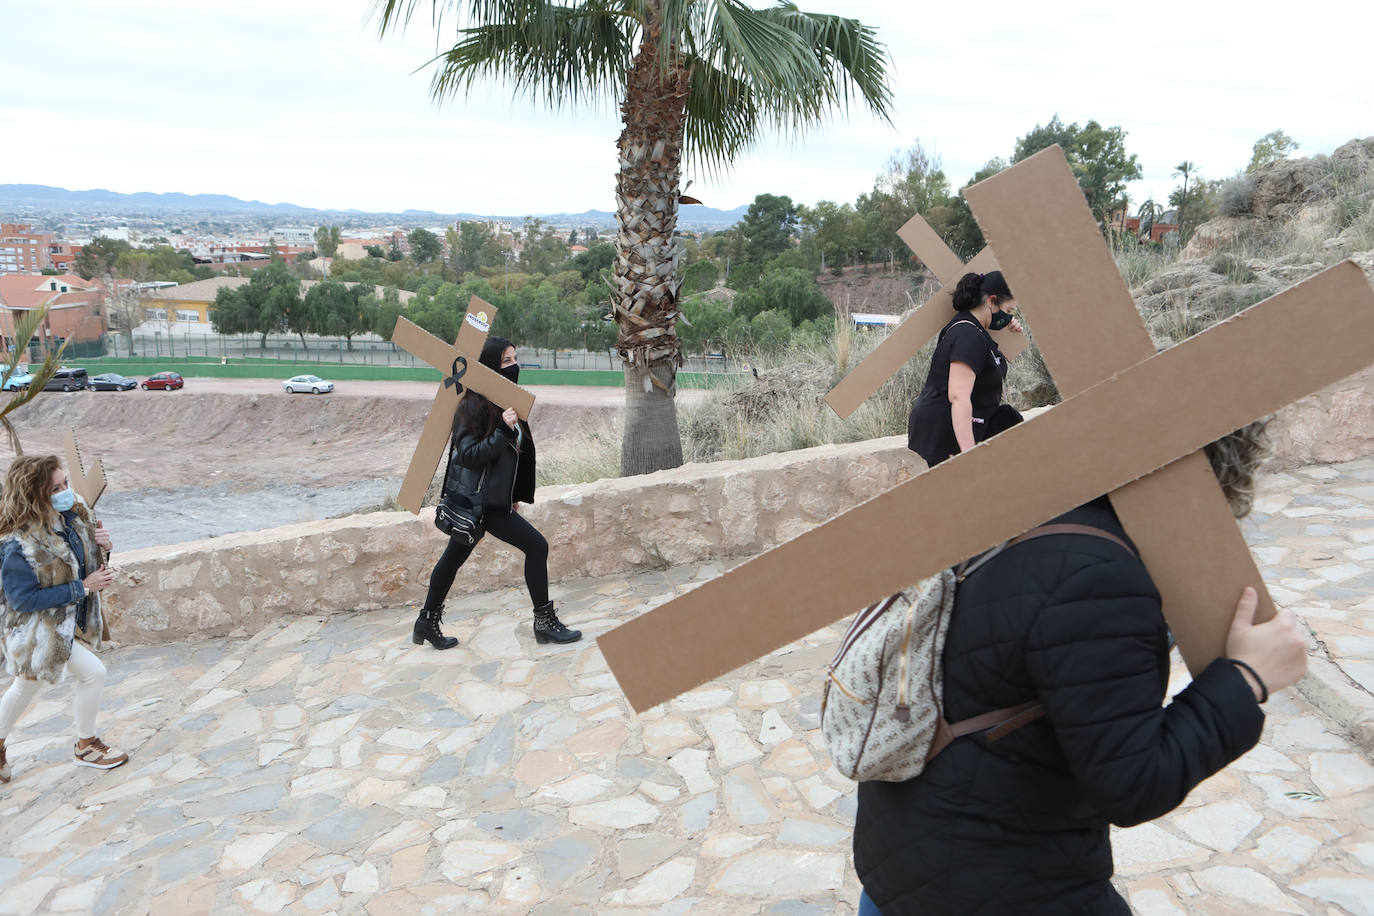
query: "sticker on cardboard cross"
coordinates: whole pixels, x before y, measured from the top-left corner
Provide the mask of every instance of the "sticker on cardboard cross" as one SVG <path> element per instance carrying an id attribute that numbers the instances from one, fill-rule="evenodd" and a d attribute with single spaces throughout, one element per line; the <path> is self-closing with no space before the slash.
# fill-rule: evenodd
<path id="1" fill-rule="evenodd" d="M 923 218 L 917 214 L 899 229 L 898 233 L 911 249 L 935 275 L 943 286 L 912 313 L 826 395 L 825 401 L 842 419 L 847 418 L 869 397 L 935 336 L 956 313 L 952 303 L 953 291 L 959 279 L 967 272 L 987 273 L 999 269 L 991 248 L 987 246 L 965 265 Z M 1025 336 L 1006 329 L 990 332 L 1007 360 L 1014 359 L 1026 346 Z"/>
<path id="2" fill-rule="evenodd" d="M 1238 538 L 1228 514 L 1228 530 L 1186 530 L 1178 524 L 1219 517 L 1178 499 L 1176 491 L 1153 495 L 1135 483 L 1164 467 L 1186 462 L 1207 443 L 1374 363 L 1374 290 L 1354 263 L 1341 263 L 1161 353 L 1119 358 L 1089 382 L 1083 378 L 1113 356 L 1124 332 L 1114 310 L 1101 304 L 1121 279 L 1061 152 L 1051 149 L 967 191 L 981 225 L 995 247 L 1023 305 L 1062 311 L 1054 320 L 1083 326 L 1064 342 L 1090 350 L 1076 370 L 1059 375 L 1063 403 L 600 637 L 598 645 L 634 709 L 642 711 L 776 650 L 865 606 L 1094 498 L 1131 487 L 1160 503 L 1153 508 L 1176 539 L 1164 560 L 1205 558 L 1208 572 L 1232 580 L 1224 589 L 1203 581 L 1174 628 L 1194 670 L 1220 654 L 1242 584 L 1261 585 L 1214 566 L 1219 548 Z M 1214 481 L 1186 495 L 1225 506 Z M 1169 578 L 1158 556 L 1145 559 L 1157 581 Z M 1312 327 L 1340 327 L 1340 334 L 1312 334 Z"/>
<path id="3" fill-rule="evenodd" d="M 89 507 L 94 507 L 106 488 L 107 484 L 102 459 L 98 458 L 93 462 L 88 472 L 77 443 L 74 429 L 69 428 L 65 437 L 65 447 L 69 478 L 72 489 L 79 495 Z"/>
<path id="4" fill-rule="evenodd" d="M 397 500 L 399 505 L 417 514 L 451 435 L 454 412 L 467 388 L 478 392 L 502 408 L 513 408 L 522 420 L 527 420 L 535 400 L 532 394 L 477 361 L 497 309 L 474 295 L 470 301 L 455 342 L 451 346 L 400 316 L 392 336 L 393 342 L 440 371 L 444 376 L 426 419 L 421 436 L 404 477 Z"/>

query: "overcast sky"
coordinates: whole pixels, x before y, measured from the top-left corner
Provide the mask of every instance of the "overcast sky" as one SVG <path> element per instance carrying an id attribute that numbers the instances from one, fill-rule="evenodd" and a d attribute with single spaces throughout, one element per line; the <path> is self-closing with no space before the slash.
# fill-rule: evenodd
<path id="1" fill-rule="evenodd" d="M 427 59 L 436 52 L 426 7 L 404 36 L 378 40 L 366 0 L 237 0 L 230 4 L 71 0 L 59 4 L 5 2 L 0 7 L 0 49 L 8 72 L 0 92 L 0 181 L 124 191 L 212 193 L 323 208 L 424 209 L 515 215 L 612 208 L 618 118 L 612 108 L 554 115 L 489 84 L 467 99 L 437 107 L 429 100 Z M 1367 51 L 1374 3 L 1310 0 L 1298 6 L 1219 4 L 1065 4 L 1062 14 L 1043 12 L 1050 4 L 990 2 L 918 4 L 889 0 L 797 0 L 803 9 L 850 14 L 877 28 L 892 57 L 895 104 L 891 125 L 860 110 L 832 119 L 798 141 L 766 140 L 721 176 L 694 174 L 693 194 L 712 206 L 730 209 L 762 193 L 785 194 L 800 202 L 850 201 L 867 189 L 891 153 L 918 140 L 937 151 L 956 188 L 990 157 L 1010 155 L 1015 139 L 1051 117 L 1123 126 L 1145 177 L 1130 189 L 1133 201 L 1167 197 L 1174 163 L 1192 159 L 1205 177 L 1226 177 L 1245 167 L 1255 139 L 1279 127 L 1299 142 L 1302 154 L 1328 153 L 1350 138 L 1374 135 L 1374 78 Z"/>

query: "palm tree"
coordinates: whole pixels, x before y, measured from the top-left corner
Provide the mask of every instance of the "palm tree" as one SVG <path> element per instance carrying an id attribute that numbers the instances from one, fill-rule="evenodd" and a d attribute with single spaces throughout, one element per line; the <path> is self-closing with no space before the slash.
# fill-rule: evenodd
<path id="1" fill-rule="evenodd" d="M 885 118 L 891 102 L 885 51 L 872 29 L 852 19 L 804 12 L 788 1 L 762 11 L 729 0 L 430 0 L 435 24 L 452 8 L 461 20 L 457 44 L 435 58 L 431 92 L 436 101 L 466 93 L 482 78 L 506 79 L 517 92 L 555 108 L 618 98 L 622 115 L 616 190 L 618 233 L 611 308 L 619 327 L 617 346 L 625 371 L 626 411 L 621 470 L 627 476 L 681 465 L 682 451 L 674 399 L 683 346 L 676 332 L 683 245 L 675 238 L 683 158 L 710 171 L 725 167 L 769 126 L 794 135 L 858 99 Z M 381 35 L 403 29 L 420 0 L 376 0 Z"/>
<path id="2" fill-rule="evenodd" d="M 43 364 L 31 373 L 32 377 L 28 385 L 10 396 L 7 402 L 0 406 L 0 421 L 8 436 L 10 445 L 17 457 L 23 454 L 18 434 L 9 415 L 30 402 L 38 395 L 60 366 L 60 359 L 69 341 L 65 340 L 57 348 L 48 347 Z M 35 336 L 44 325 L 51 302 L 27 311 L 21 319 L 15 311 L 11 313 L 15 331 L 8 342 L 8 354 L 0 364 L 0 387 L 9 382 L 10 378 L 19 371 L 19 366 Z"/>
<path id="3" fill-rule="evenodd" d="M 1150 239 L 1154 223 L 1158 220 L 1162 212 L 1158 204 L 1150 197 L 1139 208 L 1137 215 L 1139 221 L 1138 236 Z"/>
<path id="4" fill-rule="evenodd" d="M 1188 182 L 1191 175 L 1195 170 L 1195 164 L 1190 161 L 1186 160 L 1176 165 L 1172 177 L 1182 177 L 1184 180 L 1182 192 L 1178 198 L 1179 238 L 1179 245 L 1182 246 L 1185 240 L 1184 235 L 1184 219 L 1188 188 Z"/>

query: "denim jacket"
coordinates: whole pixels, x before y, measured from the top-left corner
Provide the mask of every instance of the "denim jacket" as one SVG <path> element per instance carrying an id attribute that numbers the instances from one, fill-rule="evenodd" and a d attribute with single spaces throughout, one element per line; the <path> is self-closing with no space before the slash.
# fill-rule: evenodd
<path id="1" fill-rule="evenodd" d="M 62 533 L 76 558 L 79 570 L 78 578 L 70 582 L 46 588 L 39 587 L 37 578 L 16 539 L 10 538 L 2 543 L 3 558 L 0 562 L 0 577 L 6 600 L 12 609 L 20 613 L 29 613 L 38 610 L 69 605 L 83 600 L 87 593 L 82 581 L 87 574 L 85 553 L 80 539 L 74 531 L 71 522 L 75 512 L 64 513 L 65 529 Z"/>

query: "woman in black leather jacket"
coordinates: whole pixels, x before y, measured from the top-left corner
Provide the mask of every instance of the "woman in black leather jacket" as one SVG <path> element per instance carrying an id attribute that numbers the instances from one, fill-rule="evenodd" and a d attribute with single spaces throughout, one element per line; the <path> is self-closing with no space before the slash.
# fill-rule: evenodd
<path id="1" fill-rule="evenodd" d="M 467 500 L 472 506 L 482 506 L 484 529 L 525 554 L 524 576 L 533 604 L 533 632 L 538 643 L 569 643 L 581 639 L 581 632 L 563 626 L 548 595 L 547 540 L 517 512 L 517 502 L 533 503 L 535 484 L 535 448 L 528 424 L 520 420 L 513 409 L 502 410 L 480 394 L 469 389 L 460 401 L 454 418 L 452 447 L 445 475 L 444 491 L 450 499 Z M 425 603 L 413 627 L 413 642 L 417 645 L 427 641 L 438 650 L 456 646 L 458 639 L 444 636 L 440 630 L 444 601 L 458 571 L 476 545 L 454 535 L 433 570 Z M 485 343 L 478 362 L 517 383 L 519 371 L 514 345 L 504 338 L 490 337 Z"/>

